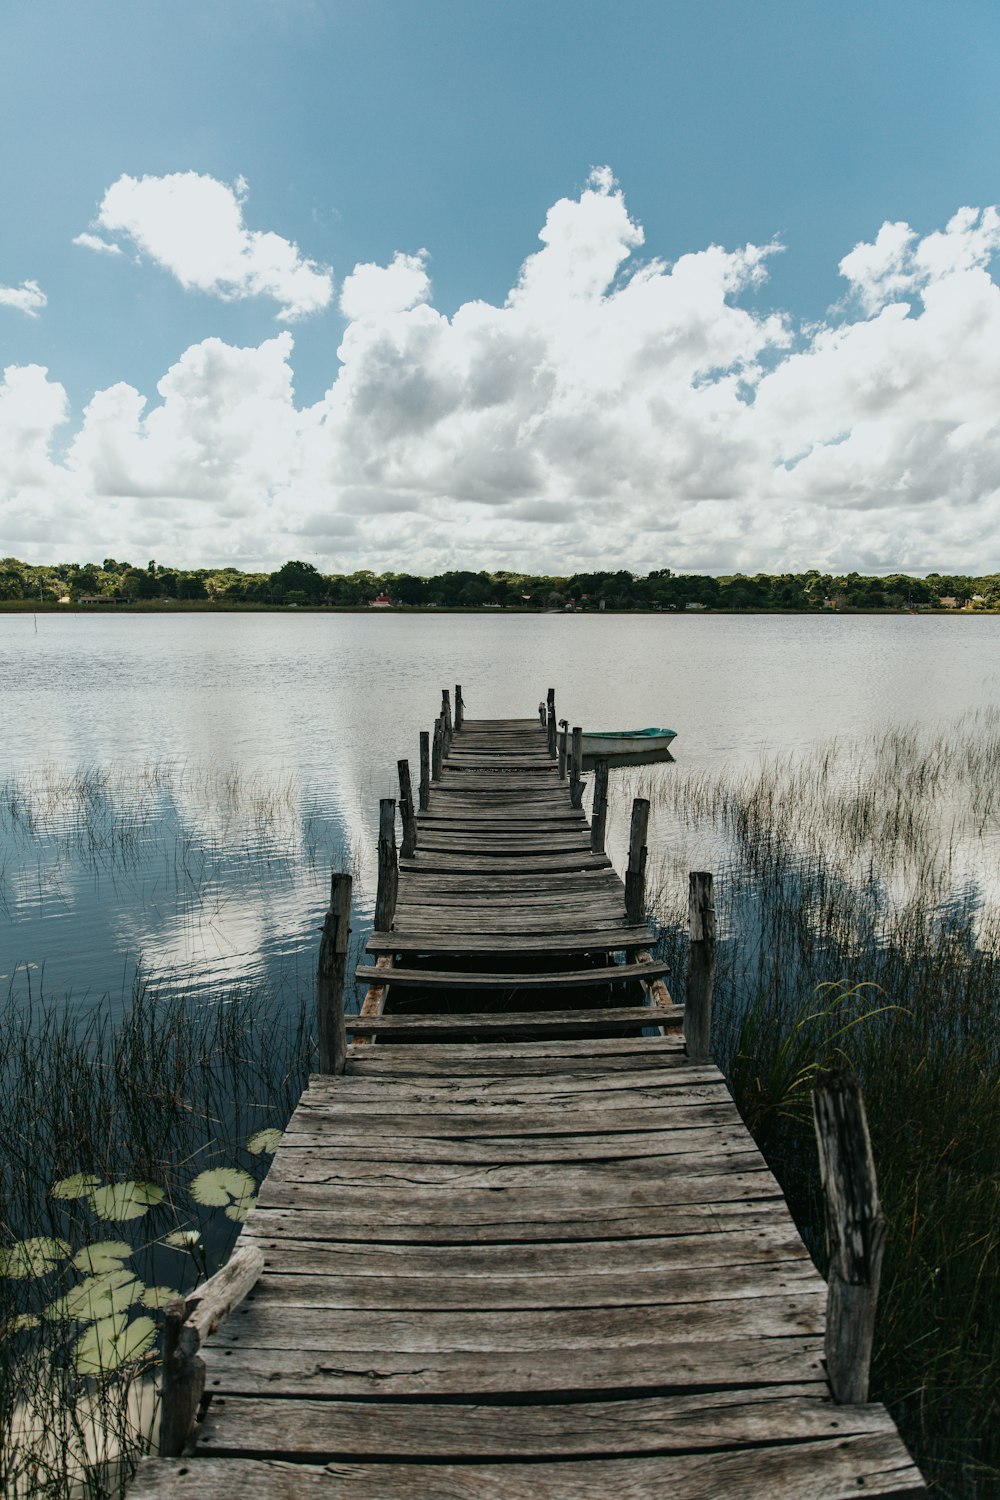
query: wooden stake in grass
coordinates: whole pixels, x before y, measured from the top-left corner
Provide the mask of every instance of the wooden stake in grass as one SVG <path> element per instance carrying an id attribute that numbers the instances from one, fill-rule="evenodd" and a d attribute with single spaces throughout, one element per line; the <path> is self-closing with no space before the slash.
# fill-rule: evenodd
<path id="1" fill-rule="evenodd" d="M 595 764 L 594 796 L 591 820 L 591 850 L 595 853 L 605 853 L 606 826 L 609 780 L 609 766 L 607 758 L 599 758 Z"/>
<path id="2" fill-rule="evenodd" d="M 834 1399 L 841 1404 L 867 1402 L 875 1316 L 886 1228 L 879 1198 L 873 1155 L 859 1080 L 847 1069 L 819 1070 L 812 1095 L 822 1183 L 825 1191 L 829 1256 L 826 1344 L 827 1373 Z"/>
<path id="3" fill-rule="evenodd" d="M 645 915 L 645 874 L 647 854 L 646 840 L 650 807 L 649 799 L 637 798 L 633 800 L 628 860 L 625 881 L 625 899 L 627 919 L 631 925 L 643 922 Z"/>
<path id="4" fill-rule="evenodd" d="M 575 726 L 572 731 L 570 766 L 570 806 L 579 810 L 582 806 L 584 784 L 582 776 L 583 756 L 582 744 L 583 732 L 581 727 Z"/>
<path id="5" fill-rule="evenodd" d="M 716 925 L 712 874 L 707 872 L 689 872 L 689 946 L 684 1021 L 684 1035 L 687 1054 L 690 1060 L 707 1061 L 711 1054 L 712 1003 L 716 958 Z"/>
<path id="6" fill-rule="evenodd" d="M 350 931 L 352 876 L 334 872 L 331 882 L 330 908 L 324 920 L 318 965 L 316 999 L 317 1017 L 318 1071 L 324 1074 L 343 1074 L 346 1063 L 346 1041 L 344 1011 L 345 967 Z"/>

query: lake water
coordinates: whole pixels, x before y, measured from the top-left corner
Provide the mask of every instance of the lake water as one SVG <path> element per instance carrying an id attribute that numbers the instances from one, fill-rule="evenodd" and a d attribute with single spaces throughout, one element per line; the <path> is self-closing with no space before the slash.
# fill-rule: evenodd
<path id="1" fill-rule="evenodd" d="M 210 995 L 253 980 L 299 995 L 310 985 L 331 865 L 354 867 L 359 935 L 372 914 L 378 797 L 396 794 L 396 760 L 407 755 L 416 777 L 419 730 L 431 728 L 443 687 L 462 683 L 468 717 L 533 716 L 548 686 L 556 686 L 558 716 L 589 727 L 669 726 L 677 732 L 674 753 L 684 774 L 748 766 L 774 754 L 802 755 L 834 736 L 849 742 L 891 723 L 923 722 L 942 735 L 968 710 L 1000 704 L 1000 617 L 461 615 L 297 614 L 0 615 L 0 986 L 72 998 L 127 994 L 137 963 L 157 982 Z M 684 857 L 704 863 L 715 851 L 691 847 Z M 608 843 L 620 861 L 623 828 Z"/>

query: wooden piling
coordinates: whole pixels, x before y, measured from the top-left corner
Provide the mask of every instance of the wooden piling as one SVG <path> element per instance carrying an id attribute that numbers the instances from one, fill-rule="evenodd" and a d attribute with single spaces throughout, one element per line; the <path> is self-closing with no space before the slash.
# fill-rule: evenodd
<path id="1" fill-rule="evenodd" d="M 318 1072 L 322 1074 L 340 1074 L 344 1072 L 346 1061 L 346 1042 L 344 1012 L 345 970 L 350 931 L 352 876 L 336 872 L 332 874 L 330 907 L 323 924 L 317 972 L 316 1003 L 318 1058 Z"/>
<path id="2" fill-rule="evenodd" d="M 443 725 L 441 717 L 435 720 L 433 732 L 431 764 L 431 776 L 433 781 L 440 781 L 442 774 L 442 765 L 444 749 L 443 740 Z"/>
<path id="3" fill-rule="evenodd" d="M 625 899 L 627 919 L 630 923 L 642 922 L 645 914 L 645 872 L 647 856 L 646 839 L 650 807 L 649 799 L 637 798 L 633 800 L 628 859 L 625 881 Z"/>
<path id="4" fill-rule="evenodd" d="M 402 825 L 402 835 L 400 852 L 401 858 L 412 858 L 417 848 L 417 834 L 416 821 L 413 803 L 411 779 L 408 760 L 402 759 L 397 762 L 400 793 L 399 803 Z"/>
<path id="5" fill-rule="evenodd" d="M 711 1055 L 712 1002 L 716 961 L 716 923 L 713 890 L 713 875 L 708 872 L 689 872 L 689 941 L 684 1023 L 684 1033 L 687 1055 L 692 1061 L 708 1061 Z"/>
<path id="6" fill-rule="evenodd" d="M 860 1084 L 847 1068 L 818 1071 L 812 1099 L 822 1182 L 825 1191 L 829 1264 L 825 1348 L 828 1378 L 835 1402 L 860 1404 L 867 1401 L 876 1308 L 886 1228 L 879 1198 L 872 1150 Z"/>
<path id="7" fill-rule="evenodd" d="M 259 1248 L 247 1246 L 236 1250 L 222 1269 L 187 1297 L 176 1298 L 165 1305 L 164 1314 L 159 1450 L 161 1457 L 176 1457 L 182 1454 L 194 1425 L 205 1386 L 206 1366 L 200 1351 L 205 1340 L 216 1331 L 258 1280 L 264 1268 L 264 1254 Z"/>
<path id="8" fill-rule="evenodd" d="M 443 729 L 443 752 L 446 756 L 450 751 L 453 728 L 450 694 L 449 689 L 442 689 L 441 717 Z"/>
<path id="9" fill-rule="evenodd" d="M 382 798 L 380 802 L 380 821 L 378 843 L 378 879 L 374 921 L 375 931 L 388 931 L 391 927 L 395 913 L 398 882 L 398 868 L 395 829 L 396 801 L 391 798 Z"/>
<path id="10" fill-rule="evenodd" d="M 591 850 L 595 853 L 605 853 L 606 824 L 609 780 L 609 766 L 606 758 L 596 760 L 595 767 L 594 798 L 591 819 Z"/>
<path id="11" fill-rule="evenodd" d="M 546 715 L 548 746 L 548 752 L 551 758 L 555 759 L 557 754 L 556 740 L 557 736 L 556 729 L 555 689 L 550 687 L 547 692 L 547 704 Z"/>
<path id="12" fill-rule="evenodd" d="M 430 734 L 426 731 L 421 731 L 419 736 L 420 752 L 420 775 L 418 793 L 419 811 L 428 811 L 430 800 L 431 760 L 430 745 Z"/>
<path id="13" fill-rule="evenodd" d="M 575 726 L 572 731 L 572 741 L 570 787 L 570 803 L 573 808 L 578 809 L 582 807 L 583 793 L 584 786 L 582 773 L 583 755 L 582 746 L 583 732 L 581 726 Z"/>
<path id="14" fill-rule="evenodd" d="M 546 723 L 546 704 L 542 701 L 540 701 L 538 707 L 539 719 L 542 726 L 545 727 Z"/>
<path id="15" fill-rule="evenodd" d="M 568 754 L 568 720 L 561 720 L 559 724 L 558 741 L 558 773 L 561 780 L 567 776 Z"/>
<path id="16" fill-rule="evenodd" d="M 464 703 L 461 685 L 456 684 L 455 689 L 455 697 L 454 726 L 456 731 L 461 730 L 464 720 Z"/>

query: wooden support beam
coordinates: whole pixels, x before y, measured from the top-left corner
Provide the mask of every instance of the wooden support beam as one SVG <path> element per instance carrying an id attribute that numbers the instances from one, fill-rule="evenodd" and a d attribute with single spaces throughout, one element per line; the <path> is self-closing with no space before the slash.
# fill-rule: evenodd
<path id="1" fill-rule="evenodd" d="M 430 803 L 431 758 L 429 732 L 421 731 L 419 736 L 420 750 L 420 776 L 418 792 L 419 809 L 422 813 L 428 811 Z"/>
<path id="2" fill-rule="evenodd" d="M 164 1307 L 164 1354 L 162 1370 L 159 1453 L 163 1457 L 176 1457 L 182 1454 L 195 1422 L 205 1385 L 206 1367 L 200 1353 L 204 1341 L 215 1332 L 256 1283 L 264 1269 L 264 1253 L 258 1248 L 244 1247 L 235 1251 L 226 1265 L 203 1285 L 188 1296 L 175 1299 Z"/>
<path id="3" fill-rule="evenodd" d="M 582 808 L 584 784 L 582 774 L 583 755 L 582 748 L 583 732 L 581 726 L 575 726 L 572 731 L 572 742 L 570 780 L 570 805 L 575 809 Z"/>
<path id="4" fill-rule="evenodd" d="M 560 780 L 565 779 L 567 774 L 568 758 L 568 721 L 564 719 L 559 722 L 558 745 L 558 772 Z"/>
<path id="5" fill-rule="evenodd" d="M 595 768 L 594 797 L 591 818 L 591 847 L 593 853 L 605 853 L 606 826 L 609 780 L 609 766 L 606 758 L 596 760 Z"/>
<path id="6" fill-rule="evenodd" d="M 555 688 L 549 688 L 547 692 L 547 699 L 546 718 L 548 751 L 550 758 L 555 759 L 557 754 L 556 735 Z"/>
<path id="7" fill-rule="evenodd" d="M 431 768 L 431 776 L 433 781 L 440 781 L 442 774 L 442 765 L 444 750 L 443 739 L 444 735 L 442 719 L 440 717 L 435 720 L 433 732 Z"/>
<path id="8" fill-rule="evenodd" d="M 349 944 L 352 888 L 352 876 L 342 873 L 332 873 L 330 908 L 324 920 L 318 962 L 316 996 L 317 1017 L 318 1071 L 325 1074 L 344 1073 L 346 1055 L 346 1041 L 344 1017 L 344 993 L 346 958 Z"/>
<path id="9" fill-rule="evenodd" d="M 689 872 L 689 941 L 684 1028 L 687 1055 L 691 1060 L 706 1061 L 711 1057 L 712 1002 L 716 961 L 716 924 L 712 874 L 707 872 Z"/>
<path id="10" fill-rule="evenodd" d="M 396 799 L 384 798 L 380 800 L 380 820 L 378 842 L 378 879 L 374 921 L 376 930 L 384 931 L 391 927 L 395 913 L 398 883 L 398 867 L 395 831 Z"/>
<path id="11" fill-rule="evenodd" d="M 456 684 L 455 689 L 455 700 L 454 723 L 455 730 L 458 731 L 462 729 L 464 720 L 464 701 L 462 695 L 462 689 L 461 685 Z"/>
<path id="12" fill-rule="evenodd" d="M 402 858 L 412 858 L 417 848 L 417 831 L 415 814 L 413 804 L 411 779 L 409 765 L 407 759 L 400 759 L 397 764 L 400 792 L 400 811 L 402 823 L 402 837 L 400 853 Z"/>
<path id="13" fill-rule="evenodd" d="M 885 1238 L 886 1224 L 879 1199 L 873 1155 L 861 1090 L 857 1078 L 846 1068 L 818 1071 L 812 1098 L 821 1174 L 826 1199 L 827 1235 L 830 1258 L 825 1345 L 828 1378 L 835 1402 L 859 1404 L 867 1401 L 875 1316 Z"/>
<path id="14" fill-rule="evenodd" d="M 649 799 L 637 798 L 633 801 L 628 859 L 625 881 L 626 912 L 629 923 L 643 921 L 645 913 L 645 873 L 647 857 L 646 840 L 650 807 Z"/>

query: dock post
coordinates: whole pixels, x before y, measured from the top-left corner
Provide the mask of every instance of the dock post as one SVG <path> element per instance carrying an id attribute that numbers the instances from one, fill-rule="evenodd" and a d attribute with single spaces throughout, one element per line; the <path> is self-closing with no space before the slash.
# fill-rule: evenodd
<path id="1" fill-rule="evenodd" d="M 583 732 L 581 726 L 575 726 L 572 731 L 572 742 L 570 788 L 570 804 L 575 810 L 582 807 L 583 792 L 584 786 L 582 774 L 583 755 L 582 748 Z"/>
<path id="2" fill-rule="evenodd" d="M 450 751 L 452 735 L 452 716 L 450 698 L 450 693 L 448 689 L 442 689 L 442 696 L 441 717 L 443 728 L 443 752 L 446 756 Z"/>
<path id="3" fill-rule="evenodd" d="M 456 684 L 455 689 L 454 720 L 454 725 L 456 732 L 461 730 L 464 720 L 464 703 L 461 685 Z"/>
<path id="4" fill-rule="evenodd" d="M 163 1356 L 161 1390 L 159 1457 L 180 1457 L 193 1429 L 204 1390 L 207 1368 L 200 1351 L 203 1343 L 225 1320 L 258 1281 L 264 1269 L 264 1254 L 258 1247 L 247 1245 L 234 1251 L 227 1263 L 208 1281 L 187 1295 L 172 1299 L 164 1308 Z"/>
<path id="5" fill-rule="evenodd" d="M 400 852 L 401 858 L 412 858 L 416 850 L 417 842 L 417 833 L 412 794 L 412 787 L 408 760 L 402 759 L 397 762 L 400 791 L 400 811 L 402 823 L 402 838 Z"/>
<path id="6" fill-rule="evenodd" d="M 558 772 L 560 780 L 565 779 L 567 772 L 568 755 L 567 751 L 568 729 L 568 721 L 564 719 L 559 722 L 558 745 Z"/>
<path id="7" fill-rule="evenodd" d="M 625 898 L 627 921 L 631 924 L 637 924 L 643 921 L 645 916 L 645 872 L 647 855 L 646 840 L 650 807 L 649 799 L 637 798 L 633 802 L 631 820 L 628 862 L 625 880 Z"/>
<path id="8" fill-rule="evenodd" d="M 398 883 L 398 871 L 395 826 L 396 801 L 391 798 L 382 798 L 380 802 L 380 816 L 378 846 L 378 879 L 374 921 L 375 931 L 387 932 L 391 927 L 395 912 Z"/>
<path id="9" fill-rule="evenodd" d="M 546 715 L 548 746 L 549 757 L 555 759 L 557 754 L 556 733 L 555 689 L 550 687 L 547 692 L 547 706 Z"/>
<path id="10" fill-rule="evenodd" d="M 418 790 L 419 811 L 427 811 L 429 807 L 431 770 L 430 736 L 429 732 L 421 731 L 419 736 L 420 750 L 420 776 Z"/>
<path id="11" fill-rule="evenodd" d="M 318 1056 L 318 1071 L 322 1074 L 339 1074 L 344 1072 L 346 1063 L 346 1041 L 344 1011 L 345 970 L 350 931 L 352 877 L 348 874 L 333 872 L 331 880 L 330 907 L 323 924 L 317 973 L 316 1008 Z"/>
<path id="12" fill-rule="evenodd" d="M 599 758 L 595 764 L 594 797 L 591 820 L 591 850 L 595 853 L 605 853 L 605 846 L 609 775 L 609 766 L 606 758 Z"/>
<path id="13" fill-rule="evenodd" d="M 543 729 L 546 725 L 546 704 L 540 700 L 538 707 L 539 719 Z"/>
<path id="14" fill-rule="evenodd" d="M 818 1071 L 812 1098 L 822 1183 L 825 1191 L 829 1264 L 825 1348 L 828 1379 L 835 1402 L 857 1404 L 867 1402 L 875 1316 L 886 1228 L 878 1193 L 874 1162 L 862 1095 L 857 1078 L 847 1068 Z"/>
<path id="15" fill-rule="evenodd" d="M 440 781 L 442 773 L 443 745 L 443 723 L 440 717 L 435 720 L 433 734 L 431 768 L 431 776 L 433 781 Z"/>
<path id="16" fill-rule="evenodd" d="M 713 891 L 713 875 L 708 872 L 689 872 L 689 948 L 683 1030 L 687 1055 L 690 1060 L 707 1061 L 711 1055 L 712 1004 L 716 959 L 716 922 Z"/>

